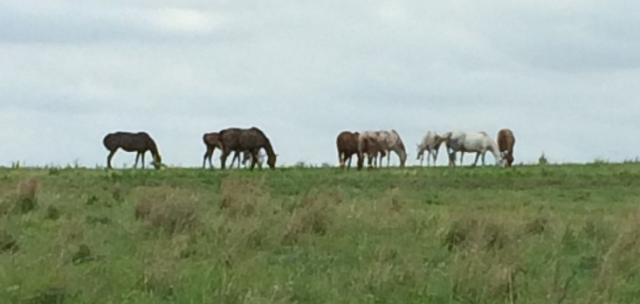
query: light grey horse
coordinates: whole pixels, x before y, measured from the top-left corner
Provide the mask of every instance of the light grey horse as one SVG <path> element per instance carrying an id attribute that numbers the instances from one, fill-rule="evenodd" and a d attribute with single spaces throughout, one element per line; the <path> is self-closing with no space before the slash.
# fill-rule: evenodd
<path id="1" fill-rule="evenodd" d="M 431 158 L 433 159 L 433 164 L 435 167 L 436 163 L 439 149 L 441 144 L 446 140 L 436 132 L 428 131 L 423 138 L 421 143 L 417 145 L 417 160 L 420 160 L 420 164 L 422 167 L 424 160 L 424 152 L 427 151 L 427 166 L 431 165 L 430 164 Z"/>

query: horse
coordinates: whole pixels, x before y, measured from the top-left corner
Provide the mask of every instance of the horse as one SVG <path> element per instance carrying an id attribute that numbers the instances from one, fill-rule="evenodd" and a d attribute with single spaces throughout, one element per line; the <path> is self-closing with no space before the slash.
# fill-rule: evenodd
<path id="1" fill-rule="evenodd" d="M 513 149 L 516 141 L 512 131 L 509 129 L 501 129 L 498 133 L 497 138 L 499 150 L 502 157 L 505 163 L 506 167 L 511 167 L 514 160 L 513 153 Z"/>
<path id="2" fill-rule="evenodd" d="M 261 130 L 255 127 L 247 129 L 235 128 L 225 129 L 219 132 L 222 144 L 221 167 L 224 170 L 226 166 L 226 159 L 232 151 L 237 152 L 248 151 L 252 156 L 251 171 L 254 168 L 257 162 L 260 149 L 265 149 L 268 158 L 267 163 L 271 169 L 275 169 L 277 155 L 275 153 L 269 140 Z"/>
<path id="3" fill-rule="evenodd" d="M 379 167 L 382 162 L 382 158 L 387 154 L 384 146 L 377 136 L 368 136 L 364 137 L 360 136 L 358 142 L 358 152 L 359 156 L 358 161 L 358 169 L 361 169 L 363 167 L 365 156 L 367 159 L 369 168 Z M 380 155 L 380 162 L 378 162 L 378 158 Z"/>
<path id="4" fill-rule="evenodd" d="M 490 151 L 493 155 L 497 165 L 503 165 L 503 160 L 500 156 L 499 150 L 497 144 L 484 132 L 468 132 L 452 131 L 444 134 L 445 142 L 448 154 L 449 154 L 449 166 L 455 166 L 455 152 L 461 152 L 461 165 L 462 163 L 464 152 L 476 152 L 476 157 L 473 166 L 476 166 L 478 160 L 482 155 L 482 164 L 485 165 L 485 155 L 487 151 Z"/>
<path id="5" fill-rule="evenodd" d="M 360 140 L 362 142 L 368 139 L 374 140 L 381 145 L 382 148 L 385 153 L 380 155 L 380 162 L 387 155 L 387 168 L 390 164 L 390 159 L 391 153 L 389 152 L 394 152 L 399 157 L 400 163 L 400 167 L 404 167 L 406 161 L 407 155 L 405 147 L 397 131 L 393 130 L 388 131 L 384 130 L 380 131 L 366 131 L 361 133 Z"/>
<path id="6" fill-rule="evenodd" d="M 421 143 L 417 145 L 417 160 L 420 160 L 420 165 L 423 166 L 424 156 L 424 152 L 427 151 L 427 166 L 431 165 L 430 164 L 430 157 L 432 157 L 434 166 L 435 166 L 439 149 L 444 140 L 437 132 L 428 131 L 424 137 Z"/>
<path id="7" fill-rule="evenodd" d="M 344 169 L 345 165 L 348 170 L 350 168 L 353 154 L 356 154 L 358 158 L 358 164 L 360 159 L 362 156 L 358 149 L 358 145 L 359 133 L 355 132 L 343 131 L 337 136 L 336 142 L 338 153 L 340 167 Z"/>
<path id="8" fill-rule="evenodd" d="M 134 133 L 124 132 L 108 133 L 103 139 L 103 143 L 106 149 L 110 152 L 107 158 L 107 168 L 112 169 L 111 162 L 112 158 L 118 149 L 120 148 L 128 152 L 137 152 L 135 162 L 133 168 L 136 168 L 140 157 L 142 158 L 142 169 L 144 169 L 145 163 L 145 155 L 147 151 L 150 151 L 154 159 L 152 163 L 156 169 L 160 169 L 162 166 L 162 161 L 155 142 L 147 133 L 143 132 Z"/>
<path id="9" fill-rule="evenodd" d="M 212 156 L 214 152 L 215 148 L 222 150 L 222 145 L 220 140 L 220 136 L 218 132 L 213 132 L 209 133 L 205 133 L 203 136 L 203 141 L 206 146 L 206 151 L 204 155 L 203 164 L 203 169 L 206 168 L 206 164 L 207 160 L 211 169 L 213 169 Z"/>

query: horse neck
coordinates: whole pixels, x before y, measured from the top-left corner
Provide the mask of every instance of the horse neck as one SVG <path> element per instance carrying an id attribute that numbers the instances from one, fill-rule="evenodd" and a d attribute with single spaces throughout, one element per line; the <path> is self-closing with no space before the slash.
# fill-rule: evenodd
<path id="1" fill-rule="evenodd" d="M 391 149 L 392 150 L 398 154 L 401 159 L 406 159 L 407 154 L 403 143 L 399 138 L 398 141 Z"/>
<path id="2" fill-rule="evenodd" d="M 148 147 L 154 158 L 155 159 L 157 159 L 159 156 L 159 152 L 157 146 L 153 140 L 149 138 Z"/>
<path id="3" fill-rule="evenodd" d="M 274 157 L 275 157 L 275 153 L 271 144 L 269 140 L 265 137 L 265 142 L 264 147 L 266 151 L 268 158 L 271 159 Z"/>
<path id="4" fill-rule="evenodd" d="M 418 154 L 423 153 L 424 153 L 424 152 L 428 147 L 428 143 L 427 145 L 426 140 L 422 140 L 424 141 L 418 145 Z"/>

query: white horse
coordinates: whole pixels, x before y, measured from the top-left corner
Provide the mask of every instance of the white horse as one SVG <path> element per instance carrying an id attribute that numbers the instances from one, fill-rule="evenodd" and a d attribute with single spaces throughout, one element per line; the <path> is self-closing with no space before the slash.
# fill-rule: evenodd
<path id="1" fill-rule="evenodd" d="M 433 164 L 435 167 L 439 149 L 441 144 L 446 140 L 436 132 L 428 131 L 426 135 L 423 138 L 421 143 L 417 145 L 417 160 L 420 160 L 420 164 L 422 167 L 424 160 L 424 152 L 427 151 L 427 166 L 431 165 L 430 164 L 431 156 L 433 159 Z"/>
<path id="2" fill-rule="evenodd" d="M 384 130 L 378 131 L 367 131 L 360 133 L 359 146 L 362 146 L 362 142 L 366 140 L 373 140 L 381 146 L 382 150 L 386 152 L 380 154 L 380 165 L 385 153 L 387 158 L 387 167 L 391 166 L 390 165 L 390 159 L 392 150 L 399 158 L 401 167 L 404 167 L 406 160 L 407 156 L 406 152 L 405 147 L 397 131 L 393 130 L 388 131 Z"/>
<path id="3" fill-rule="evenodd" d="M 487 133 L 483 132 L 468 132 L 452 131 L 444 134 L 445 142 L 449 156 L 449 162 L 450 166 L 455 166 L 455 156 L 456 152 L 461 152 L 460 164 L 462 164 L 464 153 L 467 152 L 476 153 L 476 157 L 473 166 L 476 166 L 479 158 L 482 157 L 482 164 L 485 165 L 485 155 L 487 151 L 491 152 L 495 158 L 496 165 L 502 165 L 504 161 L 500 156 L 500 153 L 497 145 L 495 141 L 489 137 Z"/>

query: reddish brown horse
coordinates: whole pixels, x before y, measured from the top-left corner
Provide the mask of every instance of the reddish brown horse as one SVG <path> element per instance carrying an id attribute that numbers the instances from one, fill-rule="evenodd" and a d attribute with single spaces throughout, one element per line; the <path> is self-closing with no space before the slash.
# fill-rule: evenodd
<path id="1" fill-rule="evenodd" d="M 211 169 L 213 169 L 212 156 L 214 152 L 215 148 L 222 150 L 222 146 L 219 133 L 215 132 L 205 133 L 203 136 L 203 141 L 206 146 L 206 151 L 204 155 L 203 164 L 203 168 L 206 168 L 206 164 L 207 160 Z"/>
<path id="2" fill-rule="evenodd" d="M 359 154 L 363 156 L 358 159 L 358 167 L 359 169 L 363 167 L 365 156 L 368 161 L 368 168 L 370 168 L 378 166 L 378 167 L 382 166 L 382 160 L 388 153 L 384 143 L 380 141 L 380 137 L 372 136 L 360 136 L 358 146 Z M 380 159 L 378 163 L 378 156 L 380 156 Z"/>
<path id="3" fill-rule="evenodd" d="M 363 156 L 359 153 L 358 144 L 359 133 L 355 132 L 343 131 L 338 136 L 336 140 L 337 147 L 340 166 L 342 168 L 350 168 L 351 164 L 352 157 L 355 153 L 358 158 L 358 163 L 360 163 L 360 158 Z"/>
<path id="4" fill-rule="evenodd" d="M 514 146 L 516 141 L 512 131 L 509 129 L 501 129 L 498 133 L 498 140 L 497 138 L 500 153 L 502 157 L 506 162 L 506 167 L 511 167 L 514 160 L 513 153 Z"/>
<path id="5" fill-rule="evenodd" d="M 137 152 L 134 167 L 136 169 L 140 156 L 142 159 L 142 168 L 144 169 L 145 162 L 144 158 L 147 151 L 150 151 L 154 159 L 153 164 L 156 169 L 160 169 L 162 166 L 161 161 L 161 157 L 159 153 L 155 142 L 147 133 L 143 132 L 136 133 L 122 132 L 114 132 L 106 135 L 103 140 L 104 145 L 110 152 L 107 159 L 107 167 L 111 170 L 111 159 L 118 149 L 122 149 L 128 152 Z"/>
<path id="6" fill-rule="evenodd" d="M 259 153 L 260 149 L 265 149 L 268 158 L 267 163 L 271 169 L 275 169 L 276 159 L 276 155 L 269 140 L 261 130 L 255 127 L 247 129 L 233 128 L 225 129 L 219 132 L 223 152 L 221 156 L 221 168 L 225 169 L 227 156 L 228 157 L 231 152 L 239 152 L 248 151 L 252 155 L 251 160 L 252 162 L 250 168 L 254 168 L 259 157 Z"/>

